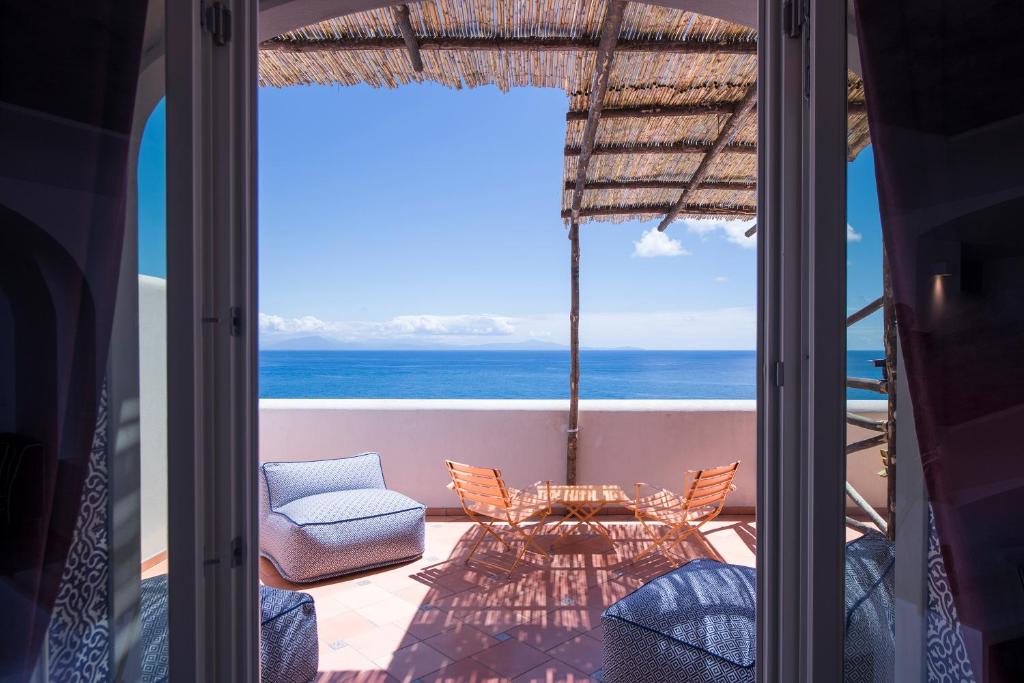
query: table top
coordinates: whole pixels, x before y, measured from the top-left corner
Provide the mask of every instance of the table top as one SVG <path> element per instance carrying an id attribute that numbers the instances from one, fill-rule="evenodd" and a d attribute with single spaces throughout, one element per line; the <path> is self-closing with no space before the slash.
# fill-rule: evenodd
<path id="1" fill-rule="evenodd" d="M 597 484 L 561 485 L 551 484 L 550 489 L 551 500 L 556 503 L 577 505 L 586 504 L 603 504 L 628 502 L 630 499 L 621 486 L 612 484 Z M 547 485 L 538 483 L 537 490 L 538 497 L 546 498 L 548 490 Z"/>

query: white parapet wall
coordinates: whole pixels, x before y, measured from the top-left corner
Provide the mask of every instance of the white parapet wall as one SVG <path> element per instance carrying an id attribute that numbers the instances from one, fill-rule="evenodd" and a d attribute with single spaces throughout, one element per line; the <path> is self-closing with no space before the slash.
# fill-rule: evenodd
<path id="1" fill-rule="evenodd" d="M 459 503 L 447 487 L 444 458 L 501 469 L 509 485 L 521 487 L 539 480 L 564 481 L 567 401 L 524 400 L 365 400 L 265 399 L 260 402 L 260 457 L 262 461 L 310 460 L 340 457 L 371 450 L 381 454 L 387 484 L 433 508 L 454 507 Z M 741 461 L 736 490 L 727 502 L 735 510 L 752 510 L 756 500 L 756 418 L 755 401 L 691 400 L 597 400 L 581 402 L 578 480 L 585 483 L 616 483 L 632 492 L 635 481 L 680 490 L 687 470 Z M 885 480 L 877 475 L 882 462 L 877 448 L 849 456 L 848 479 L 876 507 L 885 507 Z M 855 401 L 849 409 L 877 418 L 884 417 L 884 401 Z M 850 442 L 868 437 L 873 433 L 850 426 L 848 438 Z"/>

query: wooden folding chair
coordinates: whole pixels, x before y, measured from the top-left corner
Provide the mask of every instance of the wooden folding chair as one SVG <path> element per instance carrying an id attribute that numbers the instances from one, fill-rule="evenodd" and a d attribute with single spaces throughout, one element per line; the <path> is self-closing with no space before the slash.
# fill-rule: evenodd
<path id="1" fill-rule="evenodd" d="M 505 572 L 510 576 L 531 548 L 545 556 L 551 555 L 537 544 L 534 537 L 551 511 L 550 494 L 546 500 L 506 487 L 499 469 L 482 468 L 445 460 L 452 480 L 448 487 L 457 493 L 464 512 L 483 529 L 484 533 L 477 539 L 465 561 L 466 565 L 471 560 L 485 537 L 491 535 L 499 541 L 507 552 L 513 547 L 494 527 L 498 524 L 507 524 L 512 534 L 522 540 L 523 546 L 516 556 L 510 569 L 479 559 L 475 562 Z M 535 522 L 531 527 L 524 526 L 529 521 Z"/>
<path id="2" fill-rule="evenodd" d="M 654 543 L 635 558 L 634 562 L 659 549 L 672 560 L 679 560 L 673 554 L 674 548 L 722 512 L 726 496 L 736 488 L 733 482 L 739 465 L 738 461 L 729 465 L 708 469 L 688 472 L 684 495 L 678 495 L 664 489 L 658 490 L 653 494 L 642 496 L 642 489 L 651 485 L 640 483 L 636 484 L 636 499 L 627 505 L 635 514 Z M 656 524 L 664 525 L 660 529 Z"/>

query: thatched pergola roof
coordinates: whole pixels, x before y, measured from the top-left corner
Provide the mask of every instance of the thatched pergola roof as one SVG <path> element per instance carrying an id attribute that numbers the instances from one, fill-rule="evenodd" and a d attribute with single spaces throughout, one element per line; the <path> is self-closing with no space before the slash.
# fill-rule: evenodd
<path id="1" fill-rule="evenodd" d="M 756 201 L 756 117 L 753 103 L 756 80 L 756 34 L 751 28 L 702 15 L 652 5 L 603 0 L 427 0 L 339 17 L 281 35 L 260 46 L 260 85 L 334 84 L 391 87 L 428 80 L 456 88 L 495 85 L 503 90 L 524 86 L 555 87 L 566 91 L 568 102 L 561 214 L 566 222 L 595 220 L 663 219 L 662 229 L 678 217 L 753 217 Z M 848 138 L 851 158 L 868 143 L 862 84 L 852 73 L 848 81 L 850 108 Z M 584 190 L 573 205 L 578 181 Z M 595 89 L 601 94 L 599 101 L 590 102 Z"/>

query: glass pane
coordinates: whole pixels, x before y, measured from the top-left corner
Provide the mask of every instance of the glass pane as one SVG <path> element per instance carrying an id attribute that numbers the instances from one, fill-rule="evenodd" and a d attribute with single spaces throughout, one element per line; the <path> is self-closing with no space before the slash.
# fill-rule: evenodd
<path id="1" fill-rule="evenodd" d="M 152 450 L 150 459 L 166 458 L 151 401 L 139 400 L 138 206 L 144 205 L 150 223 L 160 223 L 163 209 L 137 188 L 162 186 L 163 160 L 143 150 L 147 171 L 135 172 L 146 121 L 162 90 L 161 38 L 163 6 L 140 2 L 123 6 L 102 0 L 72 4 L 0 4 L 0 26 L 9 27 L 0 43 L 0 403 L 0 602 L 4 607 L 4 636 L 0 643 L 0 681 L 143 680 L 143 651 L 154 631 L 139 615 L 143 555 L 166 543 L 148 541 L 140 532 L 140 507 L 167 496 L 139 453 Z M 141 333 L 161 335 L 154 320 L 144 322 Z M 160 360 L 148 350 L 143 354 L 159 376 Z M 164 391 L 147 379 L 146 388 L 157 395 Z"/>
<path id="2" fill-rule="evenodd" d="M 887 263 L 884 282 L 886 320 L 868 318 L 858 326 L 884 349 L 887 410 L 875 415 L 888 420 L 882 433 L 887 460 L 869 448 L 849 455 L 850 480 L 880 468 L 887 486 L 863 491 L 871 506 L 878 508 L 892 542 L 871 566 L 851 545 L 847 556 L 847 680 L 1010 681 L 1024 677 L 1024 593 L 1021 589 L 1020 500 L 1024 489 L 1024 462 L 1019 453 L 1024 430 L 1024 235 L 1019 228 L 1024 175 L 1018 162 L 1024 138 L 1024 76 L 1004 68 L 1024 56 L 1016 30 L 1024 19 L 1024 10 L 1016 5 L 983 1 L 964 9 L 915 0 L 899 3 L 857 0 L 853 71 L 863 80 L 872 144 L 850 164 L 848 216 L 861 241 L 850 245 L 849 272 L 851 306 L 869 295 L 864 286 L 868 248 L 876 273 L 883 249 L 874 236 L 879 224 Z M 851 442 L 870 433 L 851 425 Z M 863 332 L 850 328 L 851 348 Z M 851 139 L 858 118 L 851 115 Z"/>

